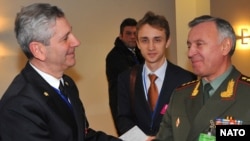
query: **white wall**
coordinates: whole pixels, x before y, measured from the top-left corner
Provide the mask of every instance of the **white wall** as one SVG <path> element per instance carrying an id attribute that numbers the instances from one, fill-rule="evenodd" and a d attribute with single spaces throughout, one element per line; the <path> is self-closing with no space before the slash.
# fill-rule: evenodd
<path id="1" fill-rule="evenodd" d="M 174 2 L 165 0 L 34 0 L 1 0 L 0 3 L 0 81 L 0 98 L 13 78 L 21 69 L 25 63 L 26 59 L 18 47 L 13 30 L 14 26 L 14 19 L 16 14 L 20 9 L 21 7 L 34 2 L 48 2 L 56 5 L 62 8 L 73 27 L 73 31 L 82 43 L 80 47 L 76 49 L 77 61 L 76 66 L 68 71 L 66 72 L 75 79 L 79 89 L 81 98 L 85 106 L 87 116 L 91 127 L 97 130 L 102 130 L 109 134 L 116 135 L 110 113 L 108 103 L 108 94 L 106 77 L 105 72 L 105 59 L 106 55 L 113 46 L 114 39 L 119 33 L 119 25 L 122 20 L 127 17 L 131 17 L 139 19 L 149 10 L 151 10 L 155 13 L 165 15 L 168 19 L 172 28 L 175 24 Z M 169 53 L 175 63 L 176 53 Z M 175 29 L 173 28 L 171 32 L 174 33 Z M 170 50 L 175 49 L 172 46 Z"/>
<path id="2" fill-rule="evenodd" d="M 189 70 L 192 70 L 191 64 L 189 60 L 187 58 L 187 42 L 186 44 L 188 32 L 189 31 L 188 22 L 192 20 L 194 18 L 201 15 L 206 14 L 210 15 L 210 0 L 186 0 L 175 0 L 176 12 L 176 16 L 175 14 L 176 20 L 176 33 L 177 39 L 176 44 L 177 48 L 177 64 Z"/>

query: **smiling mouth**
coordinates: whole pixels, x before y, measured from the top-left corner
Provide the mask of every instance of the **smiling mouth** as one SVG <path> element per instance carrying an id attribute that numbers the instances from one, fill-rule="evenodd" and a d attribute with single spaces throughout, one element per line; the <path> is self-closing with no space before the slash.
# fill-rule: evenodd
<path id="1" fill-rule="evenodd" d="M 148 56 L 152 57 L 156 56 L 156 53 L 148 53 Z"/>
<path id="2" fill-rule="evenodd" d="M 72 53 L 68 53 L 67 56 L 73 56 L 74 58 L 75 54 L 73 51 Z"/>

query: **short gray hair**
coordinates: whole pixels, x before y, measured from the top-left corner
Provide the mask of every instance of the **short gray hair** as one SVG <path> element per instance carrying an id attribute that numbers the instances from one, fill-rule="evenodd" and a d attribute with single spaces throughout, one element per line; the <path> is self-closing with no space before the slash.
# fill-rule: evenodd
<path id="1" fill-rule="evenodd" d="M 220 37 L 219 41 L 221 42 L 222 40 L 226 38 L 230 38 L 232 41 L 232 47 L 229 53 L 230 55 L 234 55 L 233 54 L 235 50 L 236 44 L 236 37 L 235 32 L 233 28 L 229 22 L 221 18 L 215 17 L 213 17 L 209 15 L 203 15 L 201 16 L 196 18 L 189 22 L 188 26 L 191 28 L 201 23 L 206 22 L 212 21 L 216 24 L 218 32 L 219 32 Z"/>
<path id="2" fill-rule="evenodd" d="M 55 24 L 56 20 L 56 18 L 64 17 L 65 16 L 63 11 L 57 7 L 49 4 L 43 3 L 35 3 L 21 9 L 21 10 L 17 15 L 15 21 L 15 31 L 17 40 L 21 48 L 27 57 L 29 59 L 34 57 L 29 48 L 29 44 L 33 41 L 36 41 L 41 43 L 45 45 L 49 45 L 50 43 L 50 38 L 53 36 L 54 32 L 52 28 Z"/>

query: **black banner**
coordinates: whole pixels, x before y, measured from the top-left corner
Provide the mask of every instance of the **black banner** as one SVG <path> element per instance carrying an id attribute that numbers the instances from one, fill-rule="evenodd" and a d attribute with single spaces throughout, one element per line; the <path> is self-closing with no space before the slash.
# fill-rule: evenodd
<path id="1" fill-rule="evenodd" d="M 216 125 L 216 141 L 225 141 L 230 139 L 241 141 L 250 141 L 250 125 Z"/>

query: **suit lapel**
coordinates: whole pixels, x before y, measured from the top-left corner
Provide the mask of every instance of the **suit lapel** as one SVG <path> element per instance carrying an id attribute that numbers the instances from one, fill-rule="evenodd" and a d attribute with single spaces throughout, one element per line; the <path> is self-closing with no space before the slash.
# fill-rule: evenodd
<path id="1" fill-rule="evenodd" d="M 154 121 L 159 120 L 160 117 L 161 119 L 161 111 L 164 110 L 165 106 L 167 100 L 167 102 L 169 101 L 171 92 L 170 92 L 172 87 L 170 82 L 174 76 L 171 70 L 172 64 L 170 63 L 168 63 L 168 67 L 166 68 L 164 80 L 162 86 L 159 97 L 157 103 L 156 112 L 155 110 L 156 115 L 155 113 L 156 116 L 154 117 Z M 162 114 L 164 114 L 163 112 Z"/>
<path id="2" fill-rule="evenodd" d="M 136 82 L 135 87 L 136 85 L 135 91 L 135 95 L 136 101 L 135 99 L 136 105 L 138 105 L 140 107 L 146 107 L 145 111 L 147 111 L 147 114 L 151 114 L 148 102 L 145 96 L 146 95 L 148 94 L 145 94 L 143 82 L 144 81 L 142 75 L 143 70 L 143 66 L 141 67 L 140 67 L 138 72 L 137 73 Z M 143 105 L 145 106 L 142 106 Z"/>
<path id="3" fill-rule="evenodd" d="M 191 128 L 189 133 L 189 137 L 191 141 L 192 140 L 197 137 L 201 133 L 208 130 L 210 124 L 210 120 L 216 121 L 215 120 L 215 118 L 218 117 L 223 114 L 223 112 L 233 104 L 234 104 L 235 101 L 234 100 L 230 101 L 226 101 L 225 103 L 221 103 L 221 99 L 209 99 L 210 102 L 207 105 L 203 106 L 195 117 L 193 121 L 195 121 L 192 123 L 191 121 Z"/>
<path id="4" fill-rule="evenodd" d="M 74 122 L 73 118 L 74 118 L 72 111 L 59 95 L 57 93 L 54 89 L 53 91 L 50 91 L 50 97 L 49 95 L 48 100 L 47 102 L 49 107 L 66 122 L 71 124 L 71 126 Z M 71 120 L 73 121 L 70 121 Z"/>
<path id="5" fill-rule="evenodd" d="M 80 100 L 78 96 L 78 92 L 76 88 L 72 86 L 74 86 L 74 84 L 70 83 L 72 81 L 68 81 L 65 77 L 64 79 L 66 83 L 66 87 L 68 92 L 69 92 L 68 96 L 71 102 L 71 106 L 72 106 L 71 112 L 72 112 L 74 116 L 73 115 L 74 120 L 72 120 L 76 123 L 76 127 L 75 127 L 78 132 L 78 140 L 83 140 L 82 135 L 83 134 L 85 134 L 86 127 L 87 129 L 88 127 L 87 122 L 85 116 L 85 112 L 83 108 L 82 102 Z M 83 129 L 84 127 L 85 129 Z M 85 122 L 87 123 L 84 123 Z"/>
<path id="6" fill-rule="evenodd" d="M 33 93 L 37 94 L 37 96 L 39 100 L 45 100 L 49 108 L 56 114 L 60 117 L 67 123 L 71 125 L 75 125 L 74 120 L 72 114 L 72 113 L 68 107 L 68 106 L 61 98 L 58 94 L 56 90 L 47 83 L 31 66 L 30 66 L 28 62 L 25 67 L 22 71 L 22 73 L 27 80 L 32 84 L 32 87 L 35 87 L 34 90 L 38 91 Z"/>
<path id="7" fill-rule="evenodd" d="M 176 81 L 176 77 L 175 70 L 176 72 L 174 65 L 169 61 L 168 60 L 168 65 L 165 71 L 165 75 L 164 79 L 160 93 L 157 103 L 157 105 L 155 113 L 154 121 L 158 121 L 162 120 L 160 119 L 165 112 L 166 109 L 165 109 L 167 105 L 166 106 L 166 101 L 167 103 L 171 100 L 170 99 L 172 92 L 173 88 L 177 87 L 175 86 L 176 84 L 170 82 Z"/>
<path id="8" fill-rule="evenodd" d="M 200 82 L 200 80 L 194 87 L 194 89 L 190 89 L 193 91 L 187 92 L 188 93 L 191 95 L 189 95 L 187 100 L 185 101 L 186 105 L 187 116 L 188 116 L 190 123 L 192 123 L 195 118 L 196 114 L 199 113 L 200 110 L 203 104 L 202 101 L 203 98 L 202 93 L 202 86 Z M 193 94 L 194 91 L 192 90 L 196 89 L 197 86 L 198 90 L 198 91 L 197 95 L 193 96 L 191 94 Z"/>

